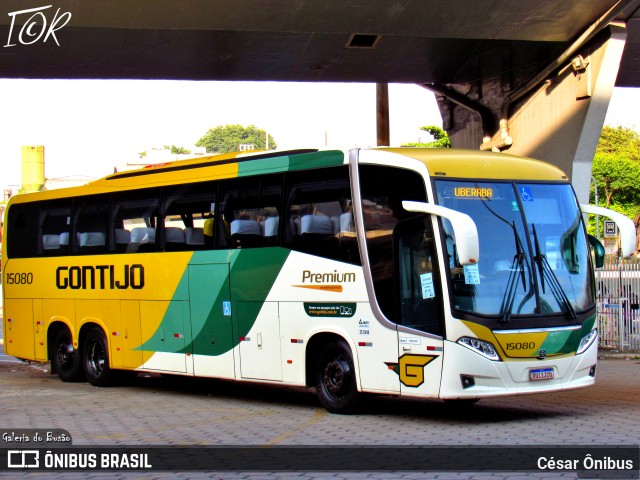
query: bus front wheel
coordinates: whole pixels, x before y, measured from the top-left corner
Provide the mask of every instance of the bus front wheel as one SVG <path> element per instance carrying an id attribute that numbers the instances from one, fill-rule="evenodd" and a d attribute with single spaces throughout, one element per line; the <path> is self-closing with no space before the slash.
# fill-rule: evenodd
<path id="1" fill-rule="evenodd" d="M 322 405 L 331 413 L 350 413 L 354 408 L 358 399 L 358 393 L 353 360 L 349 346 L 341 340 L 336 342 L 328 344 L 321 353 L 316 372 L 316 391 Z"/>
<path id="2" fill-rule="evenodd" d="M 80 358 L 80 352 L 74 347 L 71 333 L 66 328 L 62 328 L 55 336 L 54 345 L 51 360 L 54 370 L 63 382 L 70 382 L 82 380 L 82 372 Z"/>
<path id="3" fill-rule="evenodd" d="M 109 367 L 108 344 L 106 338 L 103 332 L 100 328 L 95 327 L 88 332 L 83 342 L 82 357 L 84 369 L 87 379 L 93 386 L 106 386 L 111 383 L 113 375 L 113 370 Z"/>

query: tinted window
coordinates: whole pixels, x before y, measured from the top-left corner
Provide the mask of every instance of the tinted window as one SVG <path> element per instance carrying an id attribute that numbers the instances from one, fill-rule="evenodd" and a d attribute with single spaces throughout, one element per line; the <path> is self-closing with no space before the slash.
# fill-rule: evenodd
<path id="1" fill-rule="evenodd" d="M 128 192 L 124 194 L 114 195 L 114 201 L 112 219 L 113 232 L 111 236 L 110 250 L 118 252 L 151 252 L 157 250 L 157 238 L 158 212 L 160 189 L 150 189 L 137 192 Z"/>
<path id="2" fill-rule="evenodd" d="M 287 176 L 289 186 L 285 232 L 286 245 L 295 250 L 349 263 L 360 264 L 352 208 L 352 201 L 349 183 L 348 166 L 336 168 L 292 173 Z"/>
<path id="3" fill-rule="evenodd" d="M 215 212 L 217 183 L 208 182 L 191 185 L 182 185 L 177 187 L 168 194 L 165 202 L 164 215 L 164 247 L 166 251 L 210 249 L 214 247 L 215 223 Z"/>
<path id="4" fill-rule="evenodd" d="M 400 222 L 416 216 L 416 213 L 408 212 L 402 208 L 402 200 L 426 201 L 426 195 L 424 183 L 420 175 L 415 172 L 403 169 L 372 165 L 361 165 L 360 170 L 360 177 L 363 213 L 368 253 L 377 301 L 380 308 L 387 318 L 398 321 L 398 310 L 395 305 L 394 271 L 393 236 L 394 229 Z"/>
<path id="5" fill-rule="evenodd" d="M 38 204 L 15 204 L 9 208 L 7 220 L 7 254 L 9 258 L 31 257 L 36 255 L 37 223 L 33 221 L 38 217 Z"/>
<path id="6" fill-rule="evenodd" d="M 261 177 L 250 177 L 226 181 L 221 186 L 221 202 L 220 207 L 222 232 L 219 238 L 219 247 L 224 248 L 250 248 L 275 245 L 279 244 L 281 197 L 283 176 L 278 174 Z"/>
<path id="7" fill-rule="evenodd" d="M 435 245 L 431 223 L 429 217 L 423 215 L 400 222 L 394 230 L 395 277 L 397 293 L 397 306 L 395 320 L 399 324 L 438 335 L 443 335 L 442 291 L 438 273 Z"/>
<path id="8" fill-rule="evenodd" d="M 105 253 L 106 251 L 109 197 L 105 195 L 87 197 L 76 200 L 74 204 L 75 216 L 74 224 L 75 238 L 71 238 L 72 248 L 73 251 L 80 254 L 92 254 Z"/>
<path id="9" fill-rule="evenodd" d="M 39 226 L 40 232 L 38 249 L 45 256 L 64 255 L 69 254 L 71 223 L 71 199 L 59 200 L 61 201 L 41 202 Z"/>

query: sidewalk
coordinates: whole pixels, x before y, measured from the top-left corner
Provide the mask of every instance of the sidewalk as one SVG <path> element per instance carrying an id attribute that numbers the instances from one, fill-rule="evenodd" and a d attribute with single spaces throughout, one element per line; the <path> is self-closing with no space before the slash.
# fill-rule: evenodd
<path id="1" fill-rule="evenodd" d="M 600 349 L 598 353 L 598 359 L 602 360 L 605 359 L 628 360 L 640 360 L 640 352 L 622 352 L 615 350 L 604 350 Z"/>

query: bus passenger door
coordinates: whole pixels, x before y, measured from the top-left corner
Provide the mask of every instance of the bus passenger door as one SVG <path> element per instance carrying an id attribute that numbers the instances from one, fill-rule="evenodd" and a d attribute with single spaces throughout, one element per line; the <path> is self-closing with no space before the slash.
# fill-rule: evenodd
<path id="1" fill-rule="evenodd" d="M 4 306 L 4 313 L 6 320 L 5 324 L 7 329 L 4 333 L 5 341 L 5 352 L 9 355 L 19 358 L 34 359 L 35 348 L 34 341 L 34 327 L 33 302 L 31 299 L 7 299 Z"/>
<path id="2" fill-rule="evenodd" d="M 394 231 L 395 273 L 396 277 L 398 310 L 398 363 L 395 367 L 400 379 L 402 394 L 411 395 L 438 396 L 441 382 L 444 326 L 442 299 L 442 289 L 437 267 L 437 260 L 429 216 L 422 216 L 401 222 Z"/>
<path id="3" fill-rule="evenodd" d="M 188 346 L 190 342 L 189 315 L 189 306 L 187 301 L 178 300 L 170 301 L 140 301 L 140 312 L 143 326 L 150 323 L 159 323 L 152 336 L 143 345 L 144 350 L 152 353 L 150 357 L 145 359 L 144 369 L 178 373 L 188 373 L 187 359 L 188 355 Z M 145 352 L 145 357 L 149 354 Z"/>
<path id="4" fill-rule="evenodd" d="M 193 340 L 193 365 L 194 375 L 235 379 L 234 354 L 235 343 L 232 327 L 232 316 L 229 274 L 229 264 L 224 263 L 219 264 L 197 264 L 188 266 L 189 280 L 189 294 L 191 314 L 191 329 Z"/>
<path id="5" fill-rule="evenodd" d="M 140 310 L 140 302 L 136 300 L 122 300 L 120 303 L 120 328 L 116 336 L 112 334 L 112 358 L 113 366 L 120 366 L 130 368 L 139 368 L 143 363 L 143 354 L 142 350 L 138 348 L 142 341 Z"/>
<path id="6" fill-rule="evenodd" d="M 278 312 L 278 302 L 238 302 L 235 319 L 240 340 L 240 370 L 242 378 L 282 381 L 281 345 L 279 317 Z"/>
<path id="7" fill-rule="evenodd" d="M 46 332 L 47 334 L 43 313 L 43 299 L 34 299 L 33 302 L 34 326 L 35 330 L 35 359 L 41 361 L 48 361 L 47 351 Z"/>

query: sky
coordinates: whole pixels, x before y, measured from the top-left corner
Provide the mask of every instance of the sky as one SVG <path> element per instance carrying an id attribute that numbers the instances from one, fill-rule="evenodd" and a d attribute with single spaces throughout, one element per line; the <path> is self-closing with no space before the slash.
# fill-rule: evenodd
<path id="1" fill-rule="evenodd" d="M 326 146 L 345 148 L 376 145 L 375 84 L 243 82 L 137 81 L 113 80 L 24 80 L 0 79 L 0 103 L 3 112 L 0 116 L 0 186 L 21 184 L 21 146 L 26 145 L 45 145 L 45 178 L 57 178 L 80 175 L 98 178 L 113 172 L 114 167 L 138 160 L 140 152 L 169 145 L 190 149 L 210 128 L 228 124 L 254 125 L 269 132 L 280 149 Z M 389 90 L 391 145 L 431 140 L 430 135 L 418 128 L 427 125 L 442 125 L 434 94 L 417 85 L 391 84 Z M 639 125 L 640 89 L 615 88 L 605 123 L 614 126 L 621 125 L 636 129 Z"/>
<path id="2" fill-rule="evenodd" d="M 279 149 L 321 147 L 326 145 L 344 148 L 376 145 L 375 84 L 326 84 L 255 82 L 120 81 L 91 80 L 0 80 L 0 104 L 4 113 L 0 117 L 0 185 L 19 184 L 21 175 L 21 146 L 26 145 L 45 145 L 45 177 L 52 178 L 79 175 L 99 177 L 112 173 L 115 166 L 137 161 L 139 151 L 171 145 L 190 149 L 212 127 L 229 124 L 254 125 L 269 132 Z M 433 94 L 418 85 L 389 85 L 391 144 L 398 145 L 406 142 L 431 141 L 430 135 L 418 128 L 427 125 L 442 125 Z"/>

